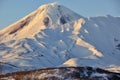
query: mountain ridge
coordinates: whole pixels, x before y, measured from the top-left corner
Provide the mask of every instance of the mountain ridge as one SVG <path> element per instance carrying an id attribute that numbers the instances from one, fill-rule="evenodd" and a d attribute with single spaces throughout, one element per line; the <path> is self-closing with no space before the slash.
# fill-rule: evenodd
<path id="1" fill-rule="evenodd" d="M 115 73 L 100 69 L 101 68 L 95 68 L 89 67 L 85 66 L 87 67 L 60 67 L 48 68 L 36 70 L 27 71 L 23 71 L 12 73 L 2 74 L 1 73 L 0 78 L 5 80 L 10 79 L 17 79 L 21 80 L 25 79 L 34 80 L 34 79 L 41 80 L 41 79 L 43 80 L 50 79 L 54 80 L 58 79 L 56 80 L 63 79 L 70 79 L 74 80 L 75 79 L 90 80 L 95 80 L 93 79 L 97 80 L 101 79 L 105 80 L 103 79 L 112 80 L 119 80 L 120 76 L 119 76 L 120 74 L 119 73 Z"/>

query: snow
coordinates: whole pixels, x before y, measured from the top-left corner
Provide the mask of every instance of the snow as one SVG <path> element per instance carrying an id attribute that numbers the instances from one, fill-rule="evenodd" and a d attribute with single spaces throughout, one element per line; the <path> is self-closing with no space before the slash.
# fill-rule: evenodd
<path id="1" fill-rule="evenodd" d="M 30 14 L 15 23 L 0 31 L 0 62 L 5 63 L 4 66 L 11 64 L 18 67 L 17 68 L 17 69 L 13 67 L 13 70 L 8 71 L 10 70 L 8 68 L 3 70 L 3 72 L 5 72 L 25 70 L 35 69 L 47 67 L 64 66 L 88 66 L 99 67 L 113 71 L 119 72 L 120 70 L 120 69 L 116 67 L 120 67 L 120 57 L 119 59 L 120 53 L 119 47 L 120 41 L 120 26 L 119 28 L 120 22 L 120 17 L 113 17 L 109 15 L 110 16 L 104 17 L 106 16 L 92 17 L 86 18 L 74 12 L 67 8 L 62 5 L 59 5 L 55 3 L 49 3 L 51 4 L 46 4 L 40 7 L 36 10 Z M 47 22 L 43 23 L 45 18 L 49 18 L 48 23 Z M 116 65 L 112 67 L 111 68 L 110 70 L 110 65 Z"/>
<path id="2" fill-rule="evenodd" d="M 75 35 L 79 34 L 79 31 L 82 26 L 85 22 L 84 23 L 84 19 L 79 19 L 79 20 L 75 22 L 74 27 L 73 34 L 75 34 Z"/>
<path id="3" fill-rule="evenodd" d="M 79 66 L 87 66 L 96 67 L 100 67 L 104 68 L 104 67 L 99 60 L 95 59 L 91 59 L 83 58 L 72 58 L 68 60 L 64 63 L 62 63 L 64 64 L 60 66 L 67 66 L 65 67 L 72 66 L 76 67 Z"/>
<path id="4" fill-rule="evenodd" d="M 103 78 L 99 80 L 110 80 L 106 77 L 109 75 L 105 74 L 95 73 L 90 76 L 92 77 L 103 77 Z"/>
<path id="5" fill-rule="evenodd" d="M 71 59 L 67 61 L 61 66 L 78 66 L 77 61 L 77 59 Z"/>

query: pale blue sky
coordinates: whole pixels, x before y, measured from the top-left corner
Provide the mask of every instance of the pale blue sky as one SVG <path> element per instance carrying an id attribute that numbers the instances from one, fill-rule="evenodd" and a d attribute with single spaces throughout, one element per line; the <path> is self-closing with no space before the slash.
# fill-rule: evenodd
<path id="1" fill-rule="evenodd" d="M 83 16 L 87 17 L 90 16 L 97 16 L 104 15 L 102 16 L 109 14 L 113 16 L 120 16 L 120 8 L 119 3 L 120 5 L 120 0 L 0 0 L 0 29 L 2 29 L 13 23 L 23 17 L 36 9 L 43 4 L 53 2 L 58 2 L 58 3 L 63 5 L 69 8 Z"/>

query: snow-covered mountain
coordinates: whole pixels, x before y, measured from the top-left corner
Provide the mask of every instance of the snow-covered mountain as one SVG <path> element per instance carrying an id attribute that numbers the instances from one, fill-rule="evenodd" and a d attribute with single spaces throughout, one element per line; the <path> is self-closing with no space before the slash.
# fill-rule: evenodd
<path id="1" fill-rule="evenodd" d="M 113 71 L 120 72 L 120 57 L 119 59 L 120 53 L 120 17 L 114 17 L 109 15 L 105 16 L 91 17 L 87 18 L 80 15 L 61 5 L 54 3 L 51 3 L 43 5 L 33 12 L 15 23 L 0 31 L 0 68 L 1 73 L 13 72 L 16 71 L 27 70 L 43 68 L 47 67 L 64 66 L 84 66 L 101 67 L 101 68 Z"/>

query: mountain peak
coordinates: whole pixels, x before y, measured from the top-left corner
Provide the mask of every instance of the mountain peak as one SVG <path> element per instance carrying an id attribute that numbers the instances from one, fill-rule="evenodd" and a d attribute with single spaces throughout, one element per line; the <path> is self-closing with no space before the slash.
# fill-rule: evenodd
<path id="1" fill-rule="evenodd" d="M 62 5 L 57 4 L 59 3 L 54 2 L 54 3 L 45 4 L 41 6 L 37 9 L 37 12 L 41 14 L 42 13 L 44 14 L 42 16 L 46 18 L 47 19 L 48 18 L 49 19 L 51 24 L 49 24 L 53 26 L 54 24 L 54 26 L 59 25 L 62 23 L 62 24 L 66 24 L 65 23 L 80 19 L 80 18 L 84 18 L 83 17 L 69 9 Z"/>
<path id="2" fill-rule="evenodd" d="M 9 40 L 11 39 L 9 38 L 13 39 L 17 39 L 26 38 L 26 37 L 28 38 L 32 38 L 38 33 L 42 30 L 48 28 L 55 28 L 60 26 L 58 25 L 64 25 L 64 24 L 72 22 L 77 20 L 81 18 L 84 18 L 78 14 L 67 8 L 62 5 L 60 5 L 55 2 L 53 3 L 45 4 L 41 6 L 36 10 L 28 15 L 22 19 L 11 25 L 4 29 L 0 32 L 0 36 L 1 34 L 3 39 L 3 37 L 6 37 L 6 40 L 4 38 L 4 41 Z M 6 35 L 7 36 L 9 37 L 7 39 Z M 1 40 L 2 42 L 2 39 Z"/>
<path id="3" fill-rule="evenodd" d="M 57 2 L 53 2 L 53 3 L 44 4 L 40 6 L 37 10 L 38 11 L 42 11 L 40 10 L 44 11 L 43 10 L 49 11 L 48 10 L 58 9 L 56 8 L 61 6 L 63 5 L 59 5 Z"/>
<path id="4" fill-rule="evenodd" d="M 46 8 L 50 6 L 55 7 L 59 5 L 57 2 L 53 2 L 53 3 L 44 4 L 38 8 L 42 8 L 40 7 L 45 8 Z"/>

